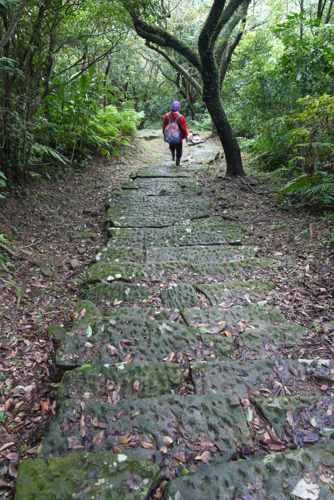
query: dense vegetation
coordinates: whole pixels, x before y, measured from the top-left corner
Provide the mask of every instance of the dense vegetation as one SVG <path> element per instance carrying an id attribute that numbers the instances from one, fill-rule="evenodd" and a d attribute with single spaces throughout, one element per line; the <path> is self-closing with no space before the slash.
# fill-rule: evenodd
<path id="1" fill-rule="evenodd" d="M 186 114 L 192 119 L 194 128 L 214 126 L 221 138 L 232 173 L 242 173 L 242 165 L 236 168 L 239 137 L 253 167 L 282 179 L 281 196 L 295 202 L 327 208 L 334 206 L 333 126 L 334 96 L 334 49 L 333 0 L 272 1 L 268 0 L 190 1 L 131 0 L 0 0 L 0 136 L 0 191 L 8 181 L 15 183 L 26 179 L 52 175 L 59 170 L 83 164 L 97 151 L 104 155 L 114 154 L 138 126 L 157 125 L 172 98 L 177 96 L 183 101 Z M 232 151 L 225 146 L 232 143 Z"/>

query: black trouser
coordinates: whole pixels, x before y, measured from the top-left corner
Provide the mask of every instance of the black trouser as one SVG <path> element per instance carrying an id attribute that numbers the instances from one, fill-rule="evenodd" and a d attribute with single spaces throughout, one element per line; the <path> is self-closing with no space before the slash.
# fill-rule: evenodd
<path id="1" fill-rule="evenodd" d="M 175 152 L 176 154 L 176 161 L 180 161 L 182 157 L 183 151 L 183 146 L 182 142 L 178 144 L 170 144 L 170 150 L 172 154 L 173 158 L 175 158 Z"/>

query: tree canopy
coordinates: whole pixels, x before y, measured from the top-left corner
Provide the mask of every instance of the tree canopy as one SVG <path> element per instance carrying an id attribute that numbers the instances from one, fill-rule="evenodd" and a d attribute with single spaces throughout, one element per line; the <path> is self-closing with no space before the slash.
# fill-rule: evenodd
<path id="1" fill-rule="evenodd" d="M 334 47 L 333 42 L 333 0 L 231 0 L 227 1 L 135 0 L 1 0 L 0 5 L 0 129 L 1 139 L 0 160 L 1 182 L 19 182 L 30 177 L 52 175 L 56 170 L 82 164 L 93 154 L 113 155 L 137 126 L 156 126 L 173 98 L 179 98 L 193 129 L 208 128 L 216 131 L 224 147 L 228 175 L 244 175 L 239 145 L 247 156 L 247 163 L 283 176 L 290 198 L 294 189 L 311 189 L 310 199 L 322 197 L 324 203 L 332 202 L 332 167 L 333 142 L 332 126 Z"/>

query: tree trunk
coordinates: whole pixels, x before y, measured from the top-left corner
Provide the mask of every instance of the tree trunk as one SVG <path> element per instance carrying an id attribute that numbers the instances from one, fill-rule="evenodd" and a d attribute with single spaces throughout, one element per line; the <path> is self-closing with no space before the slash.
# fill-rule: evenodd
<path id="1" fill-rule="evenodd" d="M 203 68 L 202 72 L 203 84 L 203 99 L 214 124 L 224 150 L 226 162 L 226 176 L 244 176 L 245 174 L 242 163 L 240 148 L 237 140 L 230 125 L 224 110 L 220 95 L 220 83 L 219 72 L 213 56 L 209 53 L 203 62 Z"/>

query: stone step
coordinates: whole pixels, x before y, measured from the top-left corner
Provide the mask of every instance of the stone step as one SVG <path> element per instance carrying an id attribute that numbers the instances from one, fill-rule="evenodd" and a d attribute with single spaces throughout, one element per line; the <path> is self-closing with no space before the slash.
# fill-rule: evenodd
<path id="1" fill-rule="evenodd" d="M 261 359 L 282 354 L 290 347 L 295 345 L 303 339 L 307 332 L 305 328 L 286 320 L 277 309 L 266 305 L 250 304 L 246 306 L 237 305 L 227 308 L 217 306 L 204 308 L 196 307 L 181 310 L 181 313 L 187 325 L 204 334 L 212 334 L 225 337 L 226 347 L 228 343 L 231 348 L 231 355 L 245 359 Z"/>
<path id="2" fill-rule="evenodd" d="M 83 401 L 79 403 L 71 399 L 62 401 L 45 437 L 42 444 L 42 455 L 46 457 L 63 455 L 74 450 L 97 451 L 108 450 L 126 454 L 129 449 L 136 449 L 138 456 L 152 459 L 163 467 L 168 469 L 172 475 L 181 464 L 195 464 L 197 455 L 203 445 L 209 450 L 212 457 L 220 457 L 227 461 L 238 454 L 241 449 L 250 449 L 254 446 L 253 433 L 248 424 L 248 411 L 240 402 L 226 396 L 209 394 L 204 396 L 188 396 L 166 395 L 156 398 L 129 400 L 121 400 L 115 404 L 91 401 Z"/>
<path id="3" fill-rule="evenodd" d="M 121 399 L 142 399 L 161 396 L 167 394 L 178 394 L 185 389 L 192 391 L 188 379 L 188 370 L 184 369 L 173 363 L 155 361 L 148 363 L 139 363 L 131 365 L 119 364 L 115 366 L 101 365 L 84 365 L 79 368 L 65 372 L 63 379 L 59 387 L 57 400 L 61 401 L 71 399 L 79 404 L 83 401 L 87 403 L 96 401 L 116 404 Z"/>
<path id="4" fill-rule="evenodd" d="M 56 352 L 56 363 L 60 366 L 70 368 L 88 363 L 113 364 L 121 362 L 156 361 L 180 359 L 184 357 L 191 359 L 204 360 L 227 356 L 231 348 L 226 344 L 226 354 L 224 338 L 209 334 L 204 336 L 180 323 L 173 321 L 155 319 L 154 315 L 139 308 L 131 308 L 121 307 L 108 317 L 89 322 L 83 321 L 75 322 L 71 330 L 65 332 L 59 342 L 59 346 Z"/>
<path id="5" fill-rule="evenodd" d="M 151 246 L 179 246 L 202 245 L 210 245 L 225 244 L 230 242 L 239 243 L 245 234 L 245 231 L 240 224 L 228 222 L 220 217 L 208 217 L 194 221 L 188 220 L 181 223 L 179 222 L 169 227 L 163 228 L 110 228 L 109 233 L 111 237 L 110 245 L 128 246 L 141 244 L 147 248 Z"/>
<path id="6" fill-rule="evenodd" d="M 100 307 L 109 308 L 113 305 L 119 305 L 120 303 L 131 304 L 138 304 L 147 302 L 150 295 L 149 285 L 141 284 L 138 285 L 120 281 L 115 281 L 110 283 L 98 283 L 94 285 L 90 285 L 85 288 L 83 292 L 83 298 L 94 302 Z"/>
<path id="7" fill-rule="evenodd" d="M 268 268 L 273 269 L 279 267 L 279 262 L 272 259 L 245 257 L 240 260 L 234 260 L 232 256 L 231 261 L 215 261 L 198 263 L 189 261 L 175 261 L 159 262 L 152 264 L 139 264 L 128 262 L 112 261 L 104 260 L 97 262 L 89 267 L 82 279 L 88 283 L 96 283 L 100 282 L 107 283 L 119 280 L 131 283 L 140 281 L 153 282 L 160 282 L 173 281 L 176 279 L 186 281 L 192 280 L 198 281 L 204 281 L 210 276 L 216 280 L 246 279 L 250 278 L 255 271 Z"/>
<path id="8" fill-rule="evenodd" d="M 198 284 L 194 287 L 205 296 L 212 306 L 222 305 L 220 306 L 243 305 L 254 303 L 272 303 L 276 295 L 273 282 L 268 280 L 247 280 L 241 281 L 235 280 L 222 283 L 208 283 Z"/>
<path id="9" fill-rule="evenodd" d="M 156 362 L 132 364 L 104 365 L 85 365 L 79 368 L 66 372 L 60 385 L 58 395 L 58 402 L 69 398 L 78 403 L 92 401 L 115 403 L 122 399 L 141 399 L 155 397 L 166 394 L 189 395 L 222 394 L 237 398 L 251 398 L 257 405 L 261 406 L 260 398 L 269 398 L 287 395 L 291 396 L 302 395 L 307 395 L 311 388 L 313 394 L 319 397 L 330 392 L 334 382 L 333 371 L 334 363 L 327 360 L 309 362 L 283 359 L 244 362 L 224 360 L 220 361 L 195 363 L 183 368 L 173 363 L 163 362 Z"/>
<path id="10" fill-rule="evenodd" d="M 224 500 L 241 499 L 248 500 L 280 499 L 329 500 L 333 498 L 334 448 L 333 442 L 323 445 L 305 449 L 299 449 L 282 453 L 271 454 L 261 458 L 253 458 L 245 460 L 239 460 L 230 464 L 223 463 L 214 465 L 204 466 L 197 473 L 179 478 L 169 483 L 166 495 L 166 500 Z"/>
<path id="11" fill-rule="evenodd" d="M 187 178 L 192 177 L 192 172 L 188 173 L 185 169 L 176 168 L 166 164 L 167 165 L 160 165 L 149 167 L 143 168 L 130 175 L 132 179 L 147 178 Z"/>
<path id="12" fill-rule="evenodd" d="M 257 251 L 257 247 L 244 246 L 236 248 L 228 247 L 223 245 L 211 246 L 201 246 L 166 247 L 151 247 L 147 249 L 146 256 L 146 263 L 151 264 L 169 262 L 187 262 L 194 263 L 196 267 L 203 265 L 208 267 L 212 266 L 222 265 L 227 262 L 238 262 L 245 259 L 255 257 Z"/>
<path id="13" fill-rule="evenodd" d="M 188 194 L 194 192 L 199 192 L 202 190 L 197 183 L 190 178 L 179 178 L 137 178 L 134 183 L 135 185 L 140 191 L 145 193 L 145 196 L 168 196 L 178 194 Z"/>
<path id="14" fill-rule="evenodd" d="M 311 444 L 333 442 L 334 414 L 333 416 L 334 398 L 330 395 L 302 395 L 289 397 L 283 396 L 272 398 L 241 398 L 236 395 L 208 393 L 204 395 L 165 395 L 154 398 L 136 399 L 123 399 L 115 403 L 111 403 L 89 399 L 65 399 L 60 402 L 57 413 L 43 441 L 42 456 L 58 456 L 74 450 L 98 451 L 105 450 L 126 454 L 128 449 L 137 450 L 138 456 L 158 462 L 165 474 L 168 470 L 173 478 L 181 465 L 195 467 L 201 459 L 197 458 L 200 453 L 207 452 L 205 461 L 223 460 L 228 461 L 244 456 L 255 455 L 265 451 L 281 451 L 289 448 L 304 447 Z"/>
<path id="15" fill-rule="evenodd" d="M 230 307 L 234 305 L 248 305 L 252 303 L 265 304 L 270 304 L 275 302 L 276 293 L 273 291 L 274 286 L 272 282 L 268 281 L 259 281 L 250 280 L 246 281 L 233 281 L 222 283 L 193 284 L 173 283 L 162 289 L 160 293 L 162 302 L 165 306 L 174 309 L 182 309 L 197 306 L 206 306 L 208 304 L 213 306 Z"/>
<path id="16" fill-rule="evenodd" d="M 172 196 L 157 196 L 145 197 L 144 201 L 138 200 L 134 200 L 121 203 L 116 203 L 107 210 L 106 218 L 112 227 L 128 227 L 132 228 L 149 227 L 163 227 L 170 226 L 181 221 L 192 219 L 198 219 L 210 216 L 209 200 L 204 197 L 196 195 L 190 196 L 178 195 Z"/>
<path id="17" fill-rule="evenodd" d="M 235 306 L 229 309 L 217 308 L 192 308 L 183 310 L 182 314 L 188 326 L 178 322 L 165 319 L 140 308 L 121 307 L 107 317 L 89 320 L 85 318 L 74 323 L 73 328 L 65 333 L 56 354 L 57 364 L 64 367 L 79 366 L 86 363 L 112 363 L 157 360 L 177 360 L 185 358 L 191 360 L 209 360 L 227 357 L 237 358 L 264 359 L 274 355 L 279 355 L 291 344 L 302 338 L 306 331 L 302 328 L 284 320 L 277 310 L 268 307 L 250 306 Z"/>
<path id="18" fill-rule="evenodd" d="M 100 283 L 86 286 L 82 294 L 83 298 L 93 301 L 107 312 L 111 306 L 134 304 L 138 304 L 150 306 L 153 300 L 160 295 L 161 301 L 164 306 L 171 309 L 182 309 L 196 306 L 217 305 L 224 307 L 229 307 L 233 305 L 264 304 L 275 304 L 277 294 L 273 288 L 273 284 L 268 281 L 261 281 L 255 282 L 251 280 L 243 282 L 228 282 L 224 284 L 217 283 L 197 284 L 193 284 L 173 283 L 166 286 L 157 284 L 155 285 L 145 282 L 139 284 L 116 280 L 109 283 Z"/>
<path id="19" fill-rule="evenodd" d="M 131 456 L 131 451 L 126 454 L 105 452 L 89 453 L 77 451 L 58 458 L 26 460 L 20 465 L 16 489 L 15 500 L 66 500 L 71 499 L 90 500 L 94 499 L 135 500 L 147 498 L 158 483 L 159 477 L 159 467 L 151 462 L 136 458 Z"/>
<path id="20" fill-rule="evenodd" d="M 182 309 L 185 307 L 191 307 L 199 305 L 200 301 L 200 297 L 199 297 L 195 286 L 188 284 L 174 284 L 162 289 L 160 293 L 162 304 L 167 307 L 171 309 Z"/>

